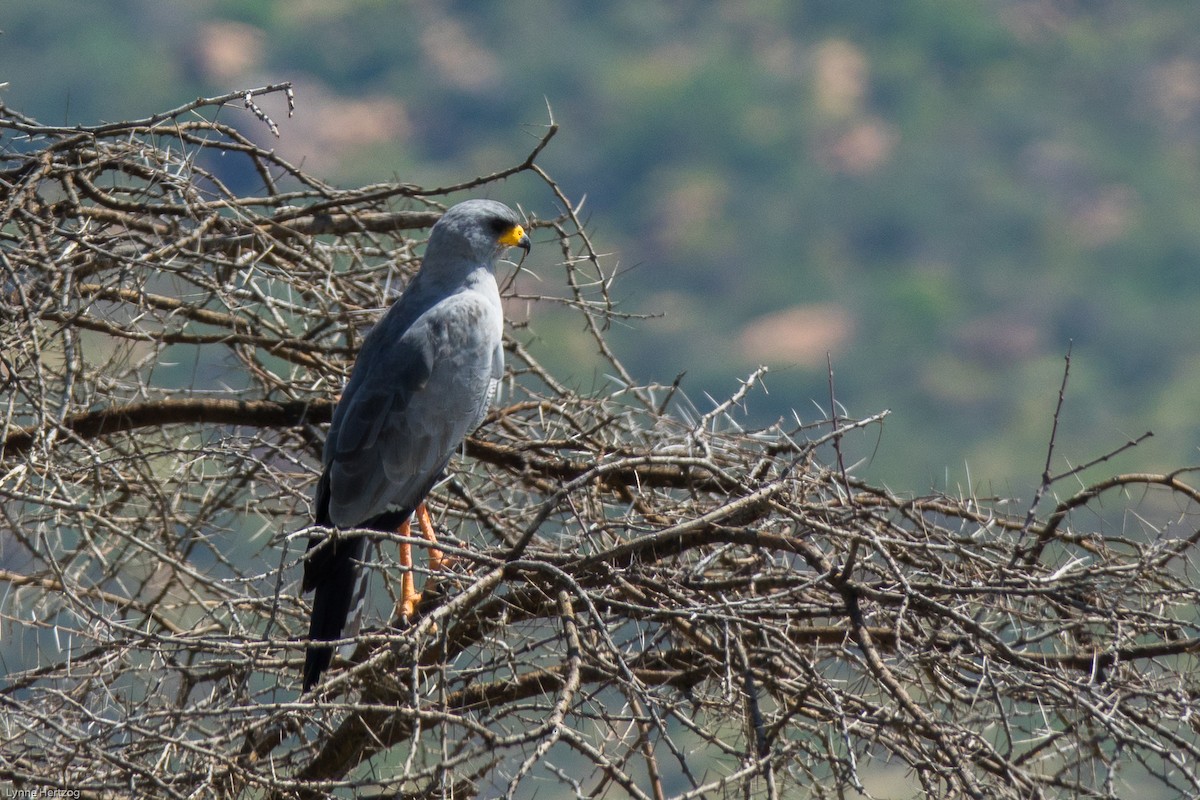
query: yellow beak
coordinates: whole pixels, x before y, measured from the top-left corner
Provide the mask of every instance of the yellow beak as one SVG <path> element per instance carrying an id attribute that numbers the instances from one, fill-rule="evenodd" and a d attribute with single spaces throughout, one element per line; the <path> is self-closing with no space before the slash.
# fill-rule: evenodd
<path id="1" fill-rule="evenodd" d="M 515 246 L 523 249 L 528 253 L 531 248 L 531 243 L 527 234 L 521 225 L 516 225 L 498 239 L 499 243 L 507 247 L 511 247 Z"/>

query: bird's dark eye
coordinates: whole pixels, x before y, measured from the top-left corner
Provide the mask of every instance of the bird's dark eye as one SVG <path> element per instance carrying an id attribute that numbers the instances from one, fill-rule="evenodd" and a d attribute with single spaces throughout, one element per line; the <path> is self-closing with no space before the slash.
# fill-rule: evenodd
<path id="1" fill-rule="evenodd" d="M 492 217 L 487 224 L 495 236 L 501 236 L 513 227 L 513 223 L 500 217 Z"/>

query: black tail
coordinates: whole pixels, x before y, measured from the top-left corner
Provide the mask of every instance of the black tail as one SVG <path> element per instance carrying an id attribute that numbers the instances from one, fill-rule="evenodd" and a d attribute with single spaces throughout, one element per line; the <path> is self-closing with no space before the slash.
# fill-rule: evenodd
<path id="1" fill-rule="evenodd" d="M 325 543 L 316 553 L 310 554 L 305 563 L 302 587 L 304 592 L 315 590 L 308 639 L 315 641 L 332 641 L 342 638 L 351 609 L 357 602 L 360 606 L 365 597 L 365 581 L 359 585 L 360 564 L 366 551 L 367 537 L 357 536 L 327 541 L 325 537 L 315 537 L 309 540 L 308 550 Z M 332 646 L 311 645 L 307 648 L 303 676 L 303 690 L 307 691 L 317 683 L 322 673 L 331 663 L 334 651 Z M 411 511 L 386 512 L 355 527 L 386 532 L 393 531 L 410 516 Z M 325 475 L 318 485 L 315 520 L 317 525 L 331 527 L 328 510 L 328 479 Z"/>
<path id="2" fill-rule="evenodd" d="M 308 638 L 317 641 L 331 641 L 341 638 L 356 593 L 355 588 L 367 539 L 361 536 L 328 542 L 321 551 L 313 555 L 306 564 L 303 585 L 304 591 L 315 590 Z M 334 647 L 310 645 L 307 649 L 303 675 L 303 690 L 307 691 L 316 684 L 321 674 L 331 663 Z M 309 545 L 310 549 L 320 543 L 321 539 L 312 539 Z"/>

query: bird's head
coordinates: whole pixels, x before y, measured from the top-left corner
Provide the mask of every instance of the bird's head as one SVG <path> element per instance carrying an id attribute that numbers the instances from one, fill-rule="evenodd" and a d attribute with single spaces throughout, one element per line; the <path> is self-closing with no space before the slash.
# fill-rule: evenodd
<path id="1" fill-rule="evenodd" d="M 432 255 L 466 257 L 476 264 L 493 264 L 506 249 L 516 246 L 529 252 L 531 244 L 518 215 L 505 204 L 485 199 L 471 199 L 452 206 L 432 228 L 426 256 L 427 262 Z"/>

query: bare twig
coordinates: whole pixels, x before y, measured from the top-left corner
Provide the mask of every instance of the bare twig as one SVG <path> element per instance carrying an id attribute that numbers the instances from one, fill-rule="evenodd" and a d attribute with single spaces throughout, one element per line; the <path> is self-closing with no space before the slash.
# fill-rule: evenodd
<path id="1" fill-rule="evenodd" d="M 741 412 L 761 385 L 761 369 L 698 413 L 680 383 L 639 385 L 608 341 L 609 324 L 627 318 L 612 299 L 617 271 L 585 230 L 582 209 L 537 161 L 557 131 L 555 119 L 512 166 L 435 189 L 393 182 L 340 190 L 282 160 L 218 118 L 248 92 L 234 92 L 133 121 L 81 128 L 45 126 L 0 105 L 0 306 L 0 623 L 5 634 L 1 779 L 20 792 L 55 788 L 89 797 L 590 796 L 645 798 L 862 796 L 881 769 L 905 782 L 896 792 L 929 797 L 1120 797 L 1123 779 L 1169 796 L 1200 796 L 1200 627 L 1196 624 L 1200 494 L 1184 473 L 1119 475 L 1077 489 L 1041 518 L 1047 494 L 1141 440 L 1055 475 L 1052 468 L 1069 367 L 1065 369 L 1040 488 L 1027 512 L 998 497 L 902 496 L 864 481 L 842 457 L 842 438 L 887 416 L 844 417 L 829 366 L 829 419 L 748 429 Z M 469 440 L 430 500 L 452 568 L 425 577 L 427 599 L 411 624 L 392 616 L 400 569 L 390 537 L 361 530 L 379 541 L 367 625 L 313 693 L 299 693 L 307 605 L 295 592 L 324 429 L 364 333 L 419 264 L 420 236 L 456 192 L 485 188 L 522 171 L 538 175 L 547 196 L 525 204 L 556 211 L 529 224 L 558 247 L 546 295 L 504 291 L 531 309 L 530 330 L 548 305 L 576 319 L 577 346 L 600 352 L 615 387 L 584 395 L 524 346 L 525 324 L 508 331 L 508 396 Z M 205 154 L 258 179 L 258 193 L 241 195 L 203 168 Z M 271 126 L 256 99 L 286 84 L 252 89 L 250 111 Z M 536 248 L 527 269 L 554 259 L 554 248 Z"/>

